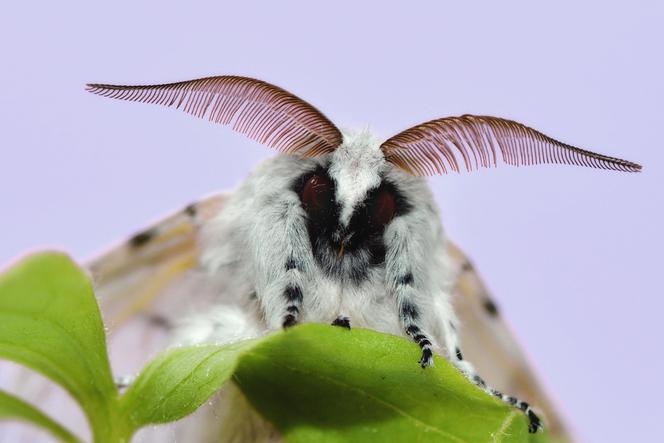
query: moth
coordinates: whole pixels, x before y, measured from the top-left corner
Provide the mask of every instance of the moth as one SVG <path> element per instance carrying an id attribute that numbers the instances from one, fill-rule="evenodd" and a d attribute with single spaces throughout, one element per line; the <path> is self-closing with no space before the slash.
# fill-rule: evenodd
<path id="1" fill-rule="evenodd" d="M 532 433 L 543 425 L 531 406 L 515 394 L 536 402 L 545 413 L 552 435 L 566 436 L 562 422 L 533 375 L 517 343 L 498 315 L 497 309 L 467 258 L 446 237 L 426 176 L 494 167 L 501 162 L 514 166 L 550 163 L 575 165 L 629 172 L 641 171 L 639 164 L 567 145 L 515 121 L 488 116 L 467 115 L 435 119 L 410 128 L 384 140 L 366 131 L 341 131 L 315 107 L 283 89 L 260 80 L 236 76 L 217 76 L 175 83 L 143 86 L 88 84 L 89 92 L 110 98 L 164 105 L 225 125 L 281 153 L 263 163 L 232 193 L 214 195 L 193 204 L 138 234 L 89 264 L 111 332 L 129 323 L 138 331 L 161 331 L 154 349 L 169 343 L 230 342 L 306 322 L 325 322 L 347 328 L 358 326 L 407 337 L 421 347 L 421 369 L 433 365 L 433 353 L 441 354 L 479 388 L 524 412 Z M 182 296 L 195 308 L 183 313 Z M 131 341 L 136 349 L 136 333 L 123 333 Z M 111 337 L 111 345 L 124 339 Z M 505 395 L 493 385 L 512 393 Z"/>

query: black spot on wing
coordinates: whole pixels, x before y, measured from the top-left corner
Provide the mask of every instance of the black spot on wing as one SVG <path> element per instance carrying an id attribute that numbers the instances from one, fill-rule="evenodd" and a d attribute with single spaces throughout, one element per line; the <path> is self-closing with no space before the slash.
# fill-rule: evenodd
<path id="1" fill-rule="evenodd" d="M 133 248 L 139 248 L 150 242 L 156 235 L 157 233 L 155 229 L 149 229 L 138 233 L 131 237 L 129 241 L 129 245 Z"/>
<path id="2" fill-rule="evenodd" d="M 147 319 L 151 325 L 160 328 L 167 330 L 173 329 L 174 325 L 165 317 L 161 315 L 157 314 L 151 314 L 147 316 Z"/>
<path id="3" fill-rule="evenodd" d="M 489 298 L 485 298 L 484 303 L 483 301 L 483 306 L 486 312 L 487 312 L 489 316 L 494 317 L 498 316 L 498 309 L 496 304 Z"/>
<path id="4" fill-rule="evenodd" d="M 191 217 L 192 217 L 196 216 L 197 212 L 197 208 L 196 204 L 192 203 L 185 207 L 184 212 Z"/>

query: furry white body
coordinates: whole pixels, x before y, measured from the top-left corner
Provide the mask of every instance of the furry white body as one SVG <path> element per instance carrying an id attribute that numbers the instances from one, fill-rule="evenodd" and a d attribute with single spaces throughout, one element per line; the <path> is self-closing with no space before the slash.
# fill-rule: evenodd
<path id="1" fill-rule="evenodd" d="M 225 293 L 219 295 L 220 306 L 212 311 L 191 318 L 177 335 L 179 343 L 224 342 L 237 339 L 239 329 L 250 336 L 280 328 L 284 303 L 282 294 L 285 286 L 294 282 L 301 286 L 303 297 L 299 322 L 331 322 L 339 316 L 349 316 L 353 325 L 399 335 L 406 335 L 398 310 L 403 298 L 418 306 L 422 314 L 421 327 L 432 335 L 436 349 L 443 353 L 446 342 L 452 344 L 455 338 L 449 337 L 449 324 L 456 322 L 449 298 L 451 284 L 443 231 L 437 209 L 425 179 L 407 174 L 384 161 L 377 142 L 366 133 L 345 134 L 343 144 L 335 153 L 309 159 L 280 155 L 265 161 L 244 181 L 228 200 L 223 211 L 203 227 L 201 247 L 201 264 Z M 306 214 L 297 195 L 292 189 L 296 178 L 318 167 L 328 167 L 337 184 L 336 198 L 342 206 L 341 219 L 347 223 L 354 209 L 361 204 L 368 191 L 380 184 L 382 176 L 396 184 L 412 207 L 408 214 L 396 217 L 386 228 L 384 235 L 387 252 L 385 265 L 370 268 L 365 279 L 357 284 L 325 275 L 314 258 L 305 227 Z M 412 271 L 417 277 L 407 294 L 394 283 L 394 277 Z M 302 259 L 302 269 L 285 270 L 284 264 L 293 252 Z M 348 257 L 344 266 L 353 266 L 354 257 Z M 230 302 L 240 304 L 245 309 L 237 309 L 234 304 L 222 307 Z"/>
<path id="2" fill-rule="evenodd" d="M 163 348 L 165 339 L 171 343 L 231 342 L 302 322 L 329 322 L 348 327 L 347 316 L 354 325 L 410 337 L 422 348 L 421 366 L 432 365 L 431 351 L 439 351 L 481 389 L 522 410 L 530 421 L 529 431 L 536 432 L 541 423 L 528 404 L 490 388 L 461 354 L 457 331 L 461 333 L 474 361 L 499 387 L 532 399 L 548 411 L 551 434 L 567 437 L 559 419 L 534 378 L 523 355 L 469 261 L 456 247 L 447 244 L 434 201 L 422 176 L 494 166 L 501 160 L 511 165 L 547 163 L 572 164 L 630 172 L 641 171 L 639 164 L 573 147 L 514 121 L 494 117 L 466 115 L 432 120 L 405 130 L 381 143 L 366 133 L 344 134 L 317 109 L 283 89 L 259 80 L 235 76 L 218 76 L 168 84 L 136 86 L 89 84 L 88 91 L 116 99 L 163 104 L 230 127 L 261 143 L 286 153 L 262 164 L 230 197 L 215 195 L 187 207 L 98 258 L 89 265 L 111 333 L 109 343 L 123 355 L 113 363 L 118 374 L 136 371 L 137 366 L 117 367 L 131 350 L 140 365 L 150 353 Z M 305 204 L 307 189 L 321 184 L 334 189 L 334 226 L 321 235 L 312 228 L 312 204 Z M 224 434 L 232 441 L 257 441 L 251 424 L 262 421 L 249 413 L 232 423 L 244 423 L 244 430 Z M 358 242 L 364 221 L 373 226 L 367 247 L 345 247 Z M 303 192 L 294 190 L 294 182 L 316 168 L 323 175 L 310 177 Z M 226 400 L 229 409 L 241 414 L 250 408 L 235 408 Z M 457 326 L 453 303 L 463 321 Z M 45 390 L 39 397 L 58 400 Z M 189 431 L 183 438 L 194 441 Z M 451 300 L 451 292 L 462 296 Z"/>

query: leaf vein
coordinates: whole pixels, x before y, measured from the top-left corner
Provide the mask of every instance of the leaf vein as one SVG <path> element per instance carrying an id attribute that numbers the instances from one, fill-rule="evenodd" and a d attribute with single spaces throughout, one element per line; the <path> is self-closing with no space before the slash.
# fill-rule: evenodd
<path id="1" fill-rule="evenodd" d="M 387 401 L 375 396 L 360 388 L 345 383 L 341 380 L 337 379 L 317 373 L 309 372 L 287 365 L 274 362 L 266 356 L 260 354 L 250 350 L 245 353 L 267 360 L 272 364 L 276 366 L 280 366 L 291 371 L 313 376 L 320 379 L 330 382 L 349 390 L 366 396 L 387 408 L 392 410 L 403 417 L 412 421 L 415 425 L 434 432 L 440 435 L 460 443 L 467 443 L 466 441 L 439 428 L 423 421 L 403 410 L 397 406 Z"/>

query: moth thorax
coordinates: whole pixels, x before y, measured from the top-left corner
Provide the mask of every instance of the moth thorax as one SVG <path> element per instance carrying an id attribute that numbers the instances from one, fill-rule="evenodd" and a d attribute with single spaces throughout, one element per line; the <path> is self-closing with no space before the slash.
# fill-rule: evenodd
<path id="1" fill-rule="evenodd" d="M 365 130 L 358 132 L 343 132 L 343 143 L 333 152 L 328 172 L 336 184 L 336 199 L 341 208 L 339 221 L 342 226 L 347 226 L 357 205 L 365 199 L 368 192 L 380 185 L 382 176 L 387 166 L 383 153 L 380 148 L 380 141 L 369 132 Z"/>

